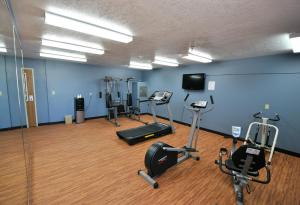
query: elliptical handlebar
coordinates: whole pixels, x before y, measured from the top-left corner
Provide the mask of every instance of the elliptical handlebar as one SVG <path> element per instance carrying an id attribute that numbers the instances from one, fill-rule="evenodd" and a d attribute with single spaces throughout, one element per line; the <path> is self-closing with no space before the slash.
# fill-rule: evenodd
<path id="1" fill-rule="evenodd" d="M 146 100 L 139 100 L 139 103 L 147 102 L 151 101 L 148 99 Z"/>
<path id="2" fill-rule="evenodd" d="M 253 113 L 253 118 L 257 119 L 261 119 L 264 117 L 260 116 L 264 113 L 262 112 L 258 112 L 254 114 Z M 278 113 L 275 113 L 275 117 L 271 118 L 268 118 L 268 120 L 273 121 L 280 121 L 280 118 Z"/>

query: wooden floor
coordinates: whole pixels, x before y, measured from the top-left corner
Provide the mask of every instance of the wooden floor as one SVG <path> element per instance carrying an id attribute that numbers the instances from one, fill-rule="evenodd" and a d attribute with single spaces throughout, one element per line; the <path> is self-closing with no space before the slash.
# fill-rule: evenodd
<path id="1" fill-rule="evenodd" d="M 26 140 L 30 140 L 32 152 L 32 179 L 31 200 L 32 204 L 123 204 L 219 204 L 235 204 L 235 198 L 230 177 L 221 173 L 214 161 L 217 157 L 220 147 L 224 146 L 230 148 L 231 140 L 225 139 L 221 136 L 207 132 L 201 131 L 198 143 L 199 153 L 201 157 L 200 161 L 189 160 L 169 170 L 158 179 L 161 188 L 153 190 L 141 177 L 137 176 L 137 170 L 144 167 L 144 153 L 153 142 L 160 140 L 175 146 L 184 146 L 190 128 L 176 123 L 176 134 L 169 135 L 161 138 L 147 141 L 138 145 L 130 146 L 116 137 L 115 131 L 141 125 L 139 123 L 122 117 L 120 128 L 116 128 L 110 123 L 102 119 L 91 120 L 79 125 L 67 125 L 59 124 L 26 129 L 25 134 Z M 276 153 L 273 159 L 272 176 L 271 184 L 265 185 L 252 183 L 253 193 L 249 194 L 245 193 L 245 204 L 261 204 L 300 205 L 300 159 L 280 153 Z M 26 204 L 26 179 L 21 141 L 18 130 L 0 132 L 0 204 Z M 144 116 L 144 120 L 151 120 L 150 116 Z"/>

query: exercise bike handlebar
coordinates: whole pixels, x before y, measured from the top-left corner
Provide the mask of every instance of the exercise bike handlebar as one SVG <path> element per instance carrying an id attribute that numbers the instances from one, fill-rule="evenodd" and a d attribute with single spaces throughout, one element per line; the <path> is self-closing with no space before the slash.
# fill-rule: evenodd
<path id="1" fill-rule="evenodd" d="M 249 180 L 253 181 L 258 183 L 267 184 L 271 181 L 271 174 L 270 169 L 268 165 L 265 165 L 266 173 L 267 173 L 265 179 L 266 180 L 262 180 L 255 178 L 249 177 Z"/>
<path id="2" fill-rule="evenodd" d="M 280 118 L 278 113 L 275 113 L 275 117 L 273 118 L 268 118 L 268 120 L 273 121 L 280 121 Z M 264 113 L 260 112 L 256 112 L 258 113 L 253 114 L 253 117 L 257 119 L 261 119 L 264 117 L 260 116 Z"/>
<path id="3" fill-rule="evenodd" d="M 244 145 L 246 145 L 248 140 L 250 140 L 250 134 L 252 127 L 256 125 L 257 126 L 262 126 L 264 125 L 274 129 L 275 131 L 273 142 L 273 144 L 272 144 L 269 158 L 268 163 L 270 164 L 272 160 L 273 155 L 275 150 L 275 148 L 277 141 L 279 131 L 278 127 L 277 127 L 274 125 L 270 124 L 266 124 L 259 122 L 251 122 L 249 126 L 247 131 L 244 143 Z"/>

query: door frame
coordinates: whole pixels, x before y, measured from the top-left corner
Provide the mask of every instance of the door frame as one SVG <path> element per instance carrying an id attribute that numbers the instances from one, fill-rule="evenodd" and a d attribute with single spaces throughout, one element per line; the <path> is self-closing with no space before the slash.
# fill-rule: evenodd
<path id="1" fill-rule="evenodd" d="M 26 70 L 31 70 L 32 72 L 33 89 L 34 97 L 35 111 L 36 125 L 38 128 L 38 122 L 37 109 L 37 105 L 36 107 L 37 101 L 35 87 L 35 82 L 34 69 L 32 68 L 21 68 L 21 73 L 22 85 L 23 101 L 25 110 L 26 120 L 26 127 L 29 128 L 28 116 L 26 103 L 25 99 L 24 80 L 23 71 Z"/>

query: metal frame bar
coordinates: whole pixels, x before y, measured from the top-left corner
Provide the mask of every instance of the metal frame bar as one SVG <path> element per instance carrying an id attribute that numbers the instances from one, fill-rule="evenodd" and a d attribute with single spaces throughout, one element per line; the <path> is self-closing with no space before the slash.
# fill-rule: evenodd
<path id="1" fill-rule="evenodd" d="M 271 163 L 275 148 L 277 141 L 279 131 L 278 127 L 274 126 L 276 125 L 261 123 L 263 122 L 253 122 L 249 125 L 246 136 L 245 141 L 243 144 L 245 145 L 247 144 L 247 140 L 251 139 L 250 138 L 250 134 L 251 130 L 254 125 L 267 126 L 275 129 L 275 133 L 272 146 L 271 148 L 270 155 L 268 161 L 268 163 Z"/>

